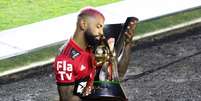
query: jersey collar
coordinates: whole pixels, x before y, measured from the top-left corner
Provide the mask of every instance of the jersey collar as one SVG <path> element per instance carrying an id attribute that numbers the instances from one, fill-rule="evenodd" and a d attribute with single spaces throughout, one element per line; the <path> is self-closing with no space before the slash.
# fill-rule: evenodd
<path id="1" fill-rule="evenodd" d="M 74 48 L 78 51 L 83 51 L 84 53 L 84 50 L 71 38 L 69 42 L 73 48 Z"/>

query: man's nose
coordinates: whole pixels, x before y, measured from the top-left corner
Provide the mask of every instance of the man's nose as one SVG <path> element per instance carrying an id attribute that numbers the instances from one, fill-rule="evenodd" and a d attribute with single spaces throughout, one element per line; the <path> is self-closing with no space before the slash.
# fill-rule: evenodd
<path id="1" fill-rule="evenodd" d="M 99 30 L 99 35 L 102 36 L 103 34 L 103 30 Z"/>

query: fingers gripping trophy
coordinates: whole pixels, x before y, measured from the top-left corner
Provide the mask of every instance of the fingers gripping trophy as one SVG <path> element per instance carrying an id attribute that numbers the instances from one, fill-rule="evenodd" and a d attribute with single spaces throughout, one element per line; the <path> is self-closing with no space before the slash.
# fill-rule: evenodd
<path id="1" fill-rule="evenodd" d="M 128 17 L 125 23 L 121 26 L 121 30 L 119 33 L 115 33 L 115 37 L 110 37 L 102 36 L 99 42 L 98 47 L 97 45 L 94 51 L 95 57 L 95 63 L 96 67 L 94 79 L 92 85 L 85 87 L 83 94 L 85 96 L 82 98 L 87 100 L 85 101 L 93 101 L 99 99 L 97 100 L 110 101 L 127 101 L 127 98 L 122 87 L 120 83 L 118 69 L 121 68 L 118 64 L 119 60 L 124 52 L 124 48 L 127 43 L 131 42 L 134 35 L 134 33 L 138 19 L 134 17 Z M 112 30 L 114 29 L 110 29 L 108 30 Z"/>

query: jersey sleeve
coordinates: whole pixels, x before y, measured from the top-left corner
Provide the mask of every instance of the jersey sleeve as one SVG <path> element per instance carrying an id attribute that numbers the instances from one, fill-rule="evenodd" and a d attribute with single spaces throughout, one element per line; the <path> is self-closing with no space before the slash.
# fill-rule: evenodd
<path id="1" fill-rule="evenodd" d="M 74 84 L 75 80 L 74 65 L 72 60 L 64 55 L 60 55 L 58 56 L 57 56 L 53 65 L 53 69 L 55 74 L 56 81 L 58 85 L 70 85 Z"/>

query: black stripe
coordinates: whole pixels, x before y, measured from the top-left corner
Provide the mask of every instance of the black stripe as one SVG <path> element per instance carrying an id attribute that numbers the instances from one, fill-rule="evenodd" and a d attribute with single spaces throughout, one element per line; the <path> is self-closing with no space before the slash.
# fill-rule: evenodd
<path id="1" fill-rule="evenodd" d="M 57 85 L 62 86 L 67 86 L 74 85 L 76 83 L 74 82 L 70 83 L 57 83 Z"/>

